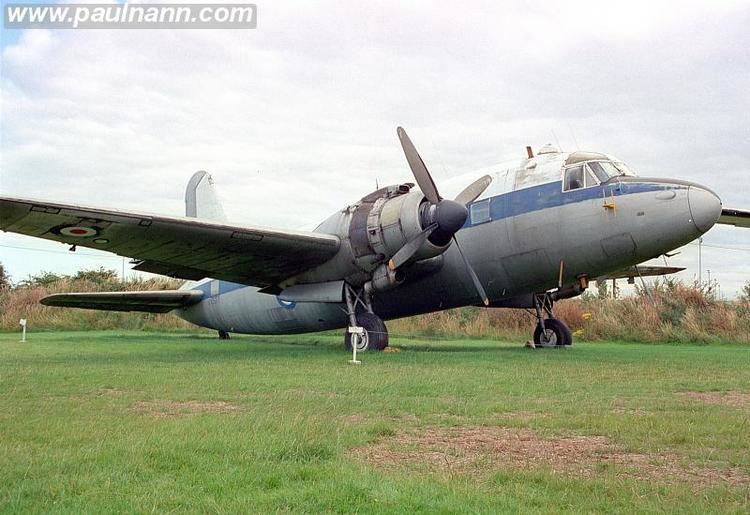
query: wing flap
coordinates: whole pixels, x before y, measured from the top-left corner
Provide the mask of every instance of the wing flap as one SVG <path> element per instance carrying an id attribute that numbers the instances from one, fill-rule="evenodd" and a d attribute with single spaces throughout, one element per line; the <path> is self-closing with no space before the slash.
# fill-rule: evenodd
<path id="1" fill-rule="evenodd" d="M 115 311 L 135 311 L 155 313 L 165 313 L 175 309 L 189 306 L 198 302 L 203 298 L 203 292 L 196 290 L 166 290 L 162 291 L 120 292 L 78 293 L 55 294 L 44 297 L 40 302 L 45 305 L 50 306 Z"/>
<path id="2" fill-rule="evenodd" d="M 62 204 L 35 200 L 0 197 L 0 229 L 68 244 L 108 251 L 138 260 L 137 269 L 190 280 L 208 277 L 254 286 L 263 287 L 274 285 L 327 261 L 337 253 L 340 243 L 338 236 L 328 234 L 237 225 L 185 217 L 173 217 Z"/>
<path id="3" fill-rule="evenodd" d="M 724 208 L 718 222 L 720 224 L 732 225 L 738 227 L 750 228 L 750 210 L 745 210 L 730 208 Z"/>

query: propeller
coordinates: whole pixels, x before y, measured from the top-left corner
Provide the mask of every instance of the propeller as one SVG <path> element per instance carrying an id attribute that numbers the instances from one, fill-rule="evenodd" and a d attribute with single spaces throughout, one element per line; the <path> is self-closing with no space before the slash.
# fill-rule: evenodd
<path id="1" fill-rule="evenodd" d="M 424 162 L 403 127 L 398 127 L 397 132 L 408 163 L 419 187 L 430 204 L 426 211 L 427 218 L 430 222 L 428 226 L 415 237 L 404 245 L 389 261 L 388 266 L 392 271 L 403 265 L 417 252 L 428 239 L 435 245 L 440 246 L 448 244 L 452 239 L 463 261 L 477 292 L 485 305 L 489 305 L 489 299 L 479 279 L 462 250 L 454 234 L 464 225 L 468 214 L 466 205 L 476 199 L 489 184 L 492 180 L 490 176 L 484 176 L 467 187 L 453 200 L 442 198 Z"/>
<path id="2" fill-rule="evenodd" d="M 402 127 L 397 127 L 397 133 L 399 138 L 408 163 L 419 187 L 427 199 L 433 204 L 439 204 L 442 199 L 439 194 L 436 186 L 421 157 L 406 132 Z"/>
<path id="3" fill-rule="evenodd" d="M 484 175 L 468 186 L 456 196 L 455 201 L 466 206 L 475 200 L 489 186 L 492 181 L 492 177 L 489 175 Z"/>

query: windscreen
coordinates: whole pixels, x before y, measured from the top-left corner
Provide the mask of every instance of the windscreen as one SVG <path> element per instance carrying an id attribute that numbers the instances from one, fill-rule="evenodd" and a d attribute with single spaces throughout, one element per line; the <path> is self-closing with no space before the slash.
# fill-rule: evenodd
<path id="1" fill-rule="evenodd" d="M 605 182 L 614 177 L 625 175 L 634 175 L 623 163 L 606 161 L 599 161 L 597 162 L 590 162 L 586 164 L 596 176 L 600 182 Z"/>

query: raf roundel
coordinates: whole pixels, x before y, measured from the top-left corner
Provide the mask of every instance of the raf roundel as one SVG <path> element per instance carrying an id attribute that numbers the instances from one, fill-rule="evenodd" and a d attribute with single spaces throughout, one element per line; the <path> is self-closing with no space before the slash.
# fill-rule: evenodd
<path id="1" fill-rule="evenodd" d="M 278 303 L 281 307 L 285 309 L 290 310 L 294 309 L 296 306 L 296 302 L 283 300 L 277 296 L 276 298 Z"/>
<path id="2" fill-rule="evenodd" d="M 90 227 L 76 226 L 69 226 L 60 229 L 58 233 L 64 236 L 73 237 L 84 238 L 94 236 L 98 234 L 98 231 L 95 229 Z"/>

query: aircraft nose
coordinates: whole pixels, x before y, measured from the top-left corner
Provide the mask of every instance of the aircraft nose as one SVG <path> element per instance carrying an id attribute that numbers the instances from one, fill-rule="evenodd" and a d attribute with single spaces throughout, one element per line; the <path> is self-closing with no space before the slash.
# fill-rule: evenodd
<path id="1" fill-rule="evenodd" d="M 697 229 L 702 233 L 707 232 L 718 220 L 722 211 L 722 206 L 721 201 L 718 196 L 711 191 L 698 185 L 690 185 L 688 193 L 688 202 L 692 220 Z"/>

